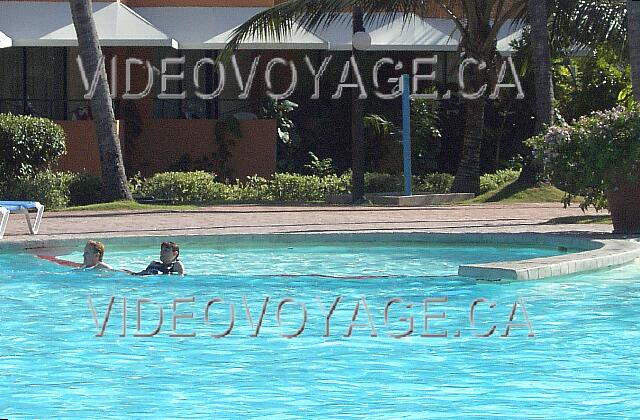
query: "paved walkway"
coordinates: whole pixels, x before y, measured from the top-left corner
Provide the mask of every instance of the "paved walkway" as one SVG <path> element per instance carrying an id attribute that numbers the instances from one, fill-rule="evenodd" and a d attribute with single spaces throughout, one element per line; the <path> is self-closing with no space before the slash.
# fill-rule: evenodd
<path id="1" fill-rule="evenodd" d="M 210 207 L 189 211 L 46 212 L 38 239 L 102 238 L 130 236 L 157 236 L 253 233 L 350 232 L 394 231 L 447 232 L 461 233 L 466 232 L 485 233 L 489 232 L 530 233 L 565 233 L 589 236 L 608 237 L 612 229 L 612 225 L 590 224 L 559 224 L 553 219 L 584 215 L 579 208 L 564 209 L 561 204 L 547 204 L 493 204 L 415 208 L 380 207 L 290 206 L 230 205 Z M 12 215 L 3 241 L 20 241 L 36 238 L 26 235 L 28 231 L 23 217 Z"/>

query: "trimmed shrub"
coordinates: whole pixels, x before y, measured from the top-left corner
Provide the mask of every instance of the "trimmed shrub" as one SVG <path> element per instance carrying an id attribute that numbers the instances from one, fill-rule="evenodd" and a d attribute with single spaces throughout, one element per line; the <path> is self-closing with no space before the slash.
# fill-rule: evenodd
<path id="1" fill-rule="evenodd" d="M 84 174 L 75 174 L 68 187 L 70 204 L 78 206 L 100 203 L 105 201 L 103 194 L 103 188 L 101 178 L 99 177 L 82 173 Z"/>
<path id="2" fill-rule="evenodd" d="M 365 173 L 365 191 L 368 193 L 381 193 L 402 191 L 404 183 L 402 175 L 395 175 L 383 173 Z"/>
<path id="3" fill-rule="evenodd" d="M 414 179 L 415 190 L 419 192 L 425 192 L 439 194 L 449 193 L 453 184 L 454 178 L 452 175 L 444 173 L 433 173 L 419 176 L 417 182 Z"/>
<path id="4" fill-rule="evenodd" d="M 69 191 L 69 185 L 74 178 L 74 174 L 66 172 L 54 172 L 46 170 L 38 173 L 33 176 L 8 182 L 2 189 L 2 199 L 24 201 L 28 200 L 38 201 L 44 205 L 47 209 L 53 209 L 65 207 L 70 204 Z"/>
<path id="5" fill-rule="evenodd" d="M 226 194 L 227 186 L 221 183 L 215 182 L 215 175 L 201 171 L 194 172 L 169 172 L 156 174 L 150 178 L 144 180 L 139 189 L 140 194 L 144 196 L 151 197 L 155 199 L 170 200 L 176 203 L 206 203 L 224 199 Z"/>
<path id="6" fill-rule="evenodd" d="M 520 171 L 509 169 L 495 171 L 497 172 L 493 174 L 486 174 L 480 177 L 480 194 L 499 189 L 517 180 L 520 175 Z"/>
<path id="7" fill-rule="evenodd" d="M 402 175 L 395 175 L 379 173 L 365 173 L 365 192 L 370 193 L 399 192 L 404 190 L 404 179 Z M 453 176 L 448 174 L 440 173 L 432 173 L 419 176 L 414 176 L 412 180 L 414 192 L 435 193 L 448 193 L 453 183 Z"/>
<path id="8" fill-rule="evenodd" d="M 246 182 L 242 183 L 236 179 L 236 183 L 228 186 L 227 193 L 225 199 L 231 201 L 247 201 L 251 202 L 260 201 L 273 201 L 273 195 L 270 186 L 270 181 L 256 175 L 254 176 L 248 177 Z"/>
<path id="9" fill-rule="evenodd" d="M 0 172 L 6 178 L 15 179 L 34 176 L 37 170 L 48 166 L 56 162 L 66 151 L 65 134 L 62 128 L 48 119 L 27 116 L 8 114 L 0 114 Z"/>
<path id="10" fill-rule="evenodd" d="M 345 176 L 339 177 L 335 175 L 329 175 L 325 177 L 321 177 L 313 175 L 309 176 L 305 176 L 294 174 L 283 173 L 274 175 L 269 185 L 273 200 L 277 201 L 300 202 L 315 202 L 324 201 L 328 194 L 332 194 L 345 193 L 349 191 L 350 183 L 350 178 L 346 178 Z"/>

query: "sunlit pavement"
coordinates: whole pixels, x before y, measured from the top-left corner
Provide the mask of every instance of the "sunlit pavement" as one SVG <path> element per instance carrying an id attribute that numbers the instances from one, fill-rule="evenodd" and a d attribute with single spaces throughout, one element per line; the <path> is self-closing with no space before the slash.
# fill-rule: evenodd
<path id="1" fill-rule="evenodd" d="M 400 208 L 394 207 L 294 206 L 231 205 L 204 207 L 196 210 L 178 211 L 150 211 L 46 212 L 39 235 L 29 237 L 25 219 L 19 215 L 11 215 L 4 241 L 26 240 L 30 239 L 101 238 L 131 236 L 153 236 L 231 234 L 342 232 L 388 232 L 395 231 L 446 232 L 459 233 L 468 232 L 483 233 L 487 232 L 528 233 L 564 233 L 591 236 L 609 236 L 613 226 L 605 224 L 568 224 L 565 218 L 586 215 L 578 208 L 564 209 L 561 204 L 548 203 L 544 204 L 495 204 Z M 597 215 L 593 210 L 587 216 Z"/>

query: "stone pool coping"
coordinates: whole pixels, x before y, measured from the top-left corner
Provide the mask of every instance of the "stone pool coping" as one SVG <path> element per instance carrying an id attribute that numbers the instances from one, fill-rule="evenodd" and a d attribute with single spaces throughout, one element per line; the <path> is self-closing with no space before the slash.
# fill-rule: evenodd
<path id="1" fill-rule="evenodd" d="M 298 232 L 300 233 L 228 234 L 192 234 L 174 235 L 170 239 L 182 244 L 197 243 L 214 243 L 218 245 L 259 244 L 293 244 L 303 242 L 321 243 L 336 242 L 377 242 L 382 241 L 462 244 L 539 246 L 548 247 L 560 247 L 578 251 L 557 256 L 515 261 L 461 265 L 457 271 L 460 276 L 483 280 L 497 281 L 502 280 L 535 280 L 596 270 L 623 265 L 640 258 L 640 239 L 598 239 L 586 236 L 575 236 L 552 233 L 453 233 L 393 232 Z M 0 241 L 0 250 L 26 251 L 41 255 L 62 255 L 73 249 L 83 246 L 86 238 L 73 238 L 57 239 L 32 237 L 28 239 Z M 157 246 L 158 240 L 164 235 L 145 235 L 143 236 L 121 236 L 104 238 L 105 245 Z"/>

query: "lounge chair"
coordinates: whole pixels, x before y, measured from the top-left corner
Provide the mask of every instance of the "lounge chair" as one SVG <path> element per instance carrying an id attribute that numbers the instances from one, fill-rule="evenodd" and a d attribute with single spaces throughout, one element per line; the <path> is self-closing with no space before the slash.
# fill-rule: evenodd
<path id="1" fill-rule="evenodd" d="M 20 214 L 24 214 L 27 221 L 28 227 L 31 234 L 34 235 L 38 233 L 41 224 L 44 211 L 44 206 L 38 202 L 28 201 L 0 201 L 0 239 L 3 236 L 8 220 L 9 213 Z M 28 214 L 30 210 L 36 211 L 35 219 L 33 222 Z"/>
<path id="2" fill-rule="evenodd" d="M 0 239 L 2 239 L 7 225 L 10 212 L 9 210 L 3 207 L 0 207 Z"/>

